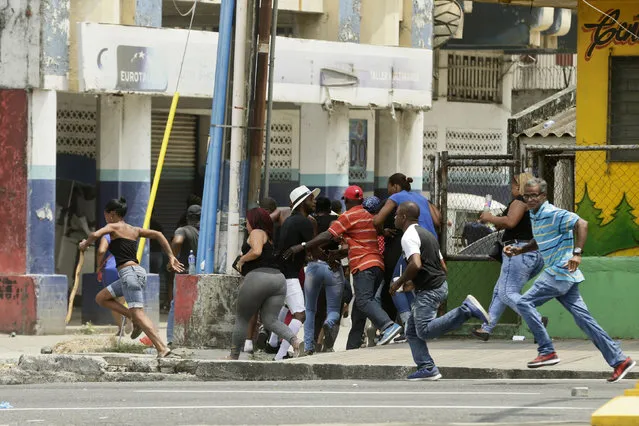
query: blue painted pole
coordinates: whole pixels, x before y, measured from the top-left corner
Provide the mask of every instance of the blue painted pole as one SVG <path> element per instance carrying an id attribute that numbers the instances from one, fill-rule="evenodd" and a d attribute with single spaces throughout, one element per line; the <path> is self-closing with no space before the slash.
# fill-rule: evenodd
<path id="1" fill-rule="evenodd" d="M 210 129 L 210 141 L 207 156 L 204 185 L 202 217 L 198 247 L 198 257 L 197 261 L 198 271 L 209 274 L 214 272 L 217 212 L 221 174 L 221 161 L 223 142 L 223 126 L 225 122 L 225 111 L 232 36 L 232 28 L 235 0 L 222 0 L 221 5 L 214 90 L 212 104 L 212 111 Z M 203 259 L 205 263 L 204 270 L 200 269 Z"/>

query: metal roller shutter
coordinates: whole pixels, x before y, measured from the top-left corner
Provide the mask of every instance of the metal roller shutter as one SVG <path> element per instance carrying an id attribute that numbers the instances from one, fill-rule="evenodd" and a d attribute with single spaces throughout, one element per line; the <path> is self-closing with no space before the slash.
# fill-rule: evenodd
<path id="1" fill-rule="evenodd" d="M 154 208 L 153 218 L 162 225 L 165 236 L 170 240 L 172 237 L 178 221 L 186 209 L 186 198 L 193 192 L 197 163 L 197 131 L 198 115 L 176 114 L 174 121 L 161 176 Z M 152 178 L 155 172 L 164 134 L 168 113 L 152 112 Z"/>

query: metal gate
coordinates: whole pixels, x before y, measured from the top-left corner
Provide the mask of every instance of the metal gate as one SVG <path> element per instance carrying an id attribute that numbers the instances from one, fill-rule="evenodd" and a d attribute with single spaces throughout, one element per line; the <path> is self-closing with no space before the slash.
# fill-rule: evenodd
<path id="1" fill-rule="evenodd" d="M 186 199 L 194 190 L 197 167 L 197 131 L 198 115 L 176 114 L 166 155 L 154 208 L 153 217 L 162 227 L 163 232 L 168 238 L 172 237 L 178 221 L 186 210 Z M 152 112 L 152 167 L 151 176 L 154 175 L 165 129 L 168 113 Z"/>
<path id="2" fill-rule="evenodd" d="M 496 215 L 501 214 L 511 200 L 510 185 L 513 176 L 519 169 L 519 160 L 514 160 L 510 154 L 476 155 L 450 155 L 445 151 L 435 155 L 433 161 L 435 171 L 432 175 L 436 181 L 434 203 L 440 206 L 442 217 L 442 226 L 440 234 L 440 244 L 442 252 L 447 260 L 489 260 L 488 253 L 494 242 L 501 234 L 495 229 L 477 222 L 483 211 L 486 195 L 490 194 L 493 200 L 490 211 Z"/>

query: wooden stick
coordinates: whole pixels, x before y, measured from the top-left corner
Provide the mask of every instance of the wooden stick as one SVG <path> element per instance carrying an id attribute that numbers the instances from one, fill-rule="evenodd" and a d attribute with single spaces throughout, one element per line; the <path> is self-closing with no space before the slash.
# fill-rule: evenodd
<path id="1" fill-rule="evenodd" d="M 73 303 L 77 290 L 79 283 L 79 278 L 80 272 L 82 268 L 84 260 L 84 251 L 80 251 L 80 254 L 78 264 L 76 268 L 75 274 L 74 283 L 70 296 L 68 306 L 68 310 L 65 323 L 68 324 L 71 319 L 72 315 L 73 307 Z"/>

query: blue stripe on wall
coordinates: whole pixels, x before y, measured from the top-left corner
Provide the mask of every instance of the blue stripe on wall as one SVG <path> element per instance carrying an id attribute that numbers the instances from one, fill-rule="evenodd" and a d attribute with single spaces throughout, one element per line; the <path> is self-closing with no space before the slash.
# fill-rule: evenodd
<path id="1" fill-rule="evenodd" d="M 28 207 L 27 224 L 27 274 L 55 274 L 55 231 L 56 181 L 52 179 L 33 179 L 28 181 L 28 190 L 27 203 Z"/>

